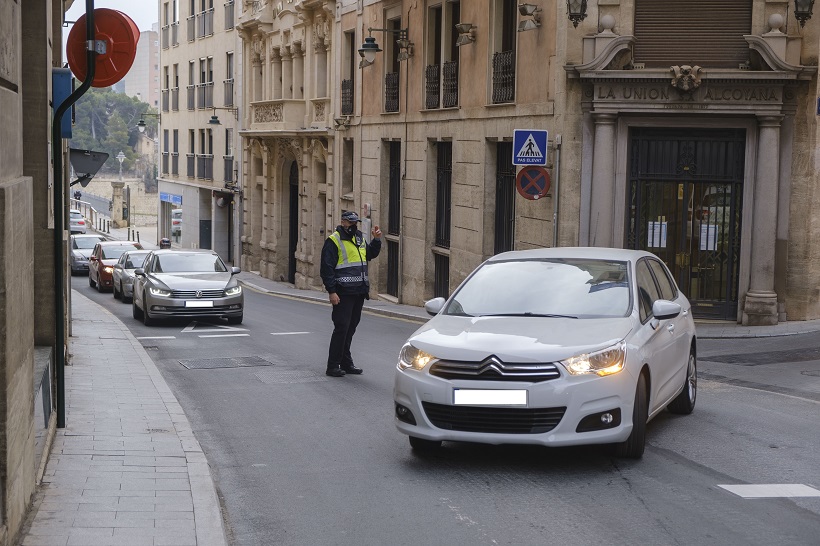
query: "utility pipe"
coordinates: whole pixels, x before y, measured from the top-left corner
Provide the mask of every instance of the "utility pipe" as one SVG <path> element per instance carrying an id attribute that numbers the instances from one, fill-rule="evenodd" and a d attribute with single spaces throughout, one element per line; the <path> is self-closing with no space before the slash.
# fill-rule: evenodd
<path id="1" fill-rule="evenodd" d="M 558 246 L 558 230 L 559 208 L 559 191 L 560 169 L 560 161 L 562 137 L 559 133 L 555 138 L 554 142 L 555 150 L 555 159 L 553 195 L 554 212 L 553 213 L 553 238 L 552 247 L 554 248 Z"/>

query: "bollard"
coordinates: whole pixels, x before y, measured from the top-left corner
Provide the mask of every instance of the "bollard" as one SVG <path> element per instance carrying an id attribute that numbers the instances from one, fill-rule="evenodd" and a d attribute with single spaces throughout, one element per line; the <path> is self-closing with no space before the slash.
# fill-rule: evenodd
<path id="1" fill-rule="evenodd" d="M 140 238 L 139 231 L 136 231 L 136 239 L 137 243 L 140 243 Z"/>
<path id="2" fill-rule="evenodd" d="M 110 220 L 106 220 L 106 233 L 110 233 Z"/>

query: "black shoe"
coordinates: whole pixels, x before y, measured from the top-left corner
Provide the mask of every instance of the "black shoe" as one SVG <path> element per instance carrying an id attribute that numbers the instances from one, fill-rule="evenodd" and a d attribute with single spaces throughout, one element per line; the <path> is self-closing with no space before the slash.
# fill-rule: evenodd
<path id="1" fill-rule="evenodd" d="M 334 377 L 341 377 L 345 376 L 346 372 L 343 370 L 339 368 L 330 368 L 326 370 L 326 375 Z"/>
<path id="2" fill-rule="evenodd" d="M 356 365 L 350 364 L 352 365 L 342 367 L 342 369 L 345 373 L 354 375 L 358 375 L 363 373 L 362 369 L 355 366 Z"/>

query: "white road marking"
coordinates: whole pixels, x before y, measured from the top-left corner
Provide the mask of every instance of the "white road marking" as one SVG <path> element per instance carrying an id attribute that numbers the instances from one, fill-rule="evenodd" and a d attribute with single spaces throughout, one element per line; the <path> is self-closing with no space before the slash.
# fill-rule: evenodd
<path id="1" fill-rule="evenodd" d="M 247 331 L 247 329 L 238 327 L 209 324 L 210 328 L 203 328 L 195 330 L 199 323 L 196 321 L 194 321 L 180 332 L 185 333 L 196 333 L 215 332 L 238 331 Z"/>
<path id="2" fill-rule="evenodd" d="M 272 333 L 270 334 L 276 336 L 283 335 L 295 335 L 306 334 L 310 334 L 310 332 L 280 332 L 278 333 Z"/>
<path id="3" fill-rule="evenodd" d="M 719 485 L 718 486 L 743 498 L 770 498 L 793 497 L 820 497 L 820 490 L 808 486 L 803 484 L 754 484 L 732 485 Z"/>
<path id="4" fill-rule="evenodd" d="M 176 339 L 176 337 L 174 336 L 147 336 L 143 337 L 136 337 L 137 340 L 148 340 L 167 339 Z"/>
<path id="5" fill-rule="evenodd" d="M 251 335 L 249 334 L 213 334 L 211 335 L 200 335 L 197 337 L 202 338 L 208 338 L 229 337 L 248 337 Z"/>

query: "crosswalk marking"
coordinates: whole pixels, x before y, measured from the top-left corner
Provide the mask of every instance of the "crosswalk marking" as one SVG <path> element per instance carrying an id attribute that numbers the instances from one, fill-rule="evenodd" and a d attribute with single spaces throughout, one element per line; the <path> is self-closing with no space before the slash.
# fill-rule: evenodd
<path id="1" fill-rule="evenodd" d="M 271 335 L 277 336 L 282 335 L 295 335 L 308 334 L 311 332 L 279 332 L 275 333 L 271 333 Z"/>
<path id="2" fill-rule="evenodd" d="M 230 337 L 248 337 L 251 335 L 246 333 L 244 334 L 218 334 L 204 335 L 200 335 L 197 337 L 202 338 L 207 338 Z"/>
<path id="3" fill-rule="evenodd" d="M 820 497 L 820 490 L 811 487 L 803 484 L 750 484 L 720 485 L 717 486 L 744 498 L 771 498 L 794 497 Z"/>
<path id="4" fill-rule="evenodd" d="M 142 337 L 136 337 L 137 340 L 149 340 L 168 339 L 176 339 L 176 337 L 174 336 L 146 336 Z"/>

